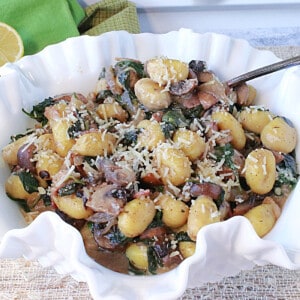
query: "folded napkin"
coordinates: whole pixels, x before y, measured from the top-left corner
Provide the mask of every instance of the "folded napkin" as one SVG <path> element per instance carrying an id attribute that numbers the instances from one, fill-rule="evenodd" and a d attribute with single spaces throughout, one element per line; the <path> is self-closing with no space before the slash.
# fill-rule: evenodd
<path id="1" fill-rule="evenodd" d="M 80 22 L 85 16 L 85 11 L 79 4 L 77 0 L 0 0 L 0 21 L 7 23 L 16 29 L 22 38 L 24 45 L 24 55 L 36 53 L 41 50 L 47 45 L 59 42 L 69 37 L 78 36 L 79 32 L 77 27 Z"/>
<path id="2" fill-rule="evenodd" d="M 81 34 L 93 35 L 97 35 L 101 34 L 105 32 L 117 30 L 125 30 L 131 33 L 140 33 L 140 28 L 135 5 L 129 1 L 123 0 L 103 0 L 85 8 L 86 17 L 82 21 L 79 25 L 79 30 Z"/>

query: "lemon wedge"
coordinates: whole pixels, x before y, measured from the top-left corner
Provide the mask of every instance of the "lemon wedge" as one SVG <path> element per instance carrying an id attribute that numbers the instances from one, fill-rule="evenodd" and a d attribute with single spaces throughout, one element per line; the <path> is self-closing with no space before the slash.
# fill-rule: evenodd
<path id="1" fill-rule="evenodd" d="M 6 23 L 0 22 L 0 66 L 1 66 L 8 62 L 14 62 L 16 61 L 23 56 L 24 50 L 23 42 L 22 39 L 16 30 Z"/>

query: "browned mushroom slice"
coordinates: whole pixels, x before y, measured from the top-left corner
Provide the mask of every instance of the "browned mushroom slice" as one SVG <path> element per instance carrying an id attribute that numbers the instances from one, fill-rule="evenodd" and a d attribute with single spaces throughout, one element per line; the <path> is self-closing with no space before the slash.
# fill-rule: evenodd
<path id="1" fill-rule="evenodd" d="M 88 221 L 98 224 L 104 224 L 101 226 L 99 226 L 98 230 L 98 234 L 104 235 L 105 234 L 110 230 L 112 226 L 116 224 L 117 220 L 115 215 L 110 214 L 106 212 L 97 212 L 89 217 L 87 220 Z"/>
<path id="2" fill-rule="evenodd" d="M 189 79 L 194 79 L 198 80 L 198 77 L 196 73 L 191 69 L 189 69 L 188 78 Z"/>
<path id="3" fill-rule="evenodd" d="M 221 186 L 218 185 L 213 183 L 205 182 L 204 183 L 200 183 L 196 184 L 196 183 L 191 186 L 190 193 L 192 197 L 196 197 L 202 195 L 208 196 L 212 198 L 213 199 L 218 199 L 220 196 L 222 192 L 222 190 Z"/>
<path id="4" fill-rule="evenodd" d="M 247 106 L 251 105 L 255 97 L 256 93 L 255 89 L 245 83 L 243 83 L 235 88 L 236 93 L 237 97 L 237 103 L 241 105 L 242 106 Z"/>
<path id="5" fill-rule="evenodd" d="M 18 165 L 22 168 L 28 170 L 33 173 L 36 171 L 35 164 L 32 160 L 34 153 L 35 149 L 36 151 L 36 146 L 33 144 L 29 144 L 27 143 L 19 148 L 17 155 Z"/>
<path id="6" fill-rule="evenodd" d="M 198 83 L 197 79 L 188 79 L 186 80 L 182 80 L 171 84 L 169 91 L 172 95 L 180 96 L 186 94 L 190 92 L 196 87 Z"/>
<path id="7" fill-rule="evenodd" d="M 201 104 L 204 109 L 206 110 L 208 109 L 218 102 L 216 95 L 211 92 L 201 91 L 198 92 L 198 97 Z"/>
<path id="8" fill-rule="evenodd" d="M 66 93 L 58 95 L 53 98 L 54 101 L 59 101 L 63 100 L 67 102 L 70 102 L 74 97 L 80 100 L 84 103 L 87 103 L 88 101 L 86 97 L 83 94 L 79 93 Z"/>
<path id="9" fill-rule="evenodd" d="M 260 195 L 250 192 L 252 193 L 244 193 L 240 195 L 236 195 L 234 200 L 232 200 L 236 202 L 236 206 L 237 207 L 233 208 L 233 216 L 239 215 L 243 215 L 249 210 L 253 207 L 257 206 L 261 204 L 265 197 L 265 195 Z M 245 199 L 244 201 L 242 200 Z"/>
<path id="10" fill-rule="evenodd" d="M 120 212 L 124 205 L 126 201 L 126 199 L 122 198 L 115 198 L 114 194 L 118 188 L 114 185 L 103 184 L 98 186 L 97 186 L 95 190 L 89 198 L 87 202 L 86 201 L 86 206 L 91 208 L 93 211 L 98 212 L 104 212 L 108 214 L 117 216 Z"/>
<path id="11" fill-rule="evenodd" d="M 215 140 L 217 144 L 223 146 L 231 142 L 232 142 L 233 137 L 230 131 L 226 130 L 220 130 L 219 133 L 220 134 Z"/>
<path id="12" fill-rule="evenodd" d="M 135 181 L 136 180 L 136 176 L 133 170 L 129 168 L 123 168 L 115 164 L 115 163 L 108 159 L 103 159 L 101 158 L 96 160 L 96 166 L 99 171 L 104 172 L 104 175 L 107 182 L 115 184 L 119 186 L 125 186 Z"/>
<path id="13" fill-rule="evenodd" d="M 198 74 L 206 70 L 206 63 L 205 61 L 197 60 L 193 60 L 189 62 L 189 66 L 190 70 L 192 70 L 198 77 Z"/>
<path id="14" fill-rule="evenodd" d="M 233 209 L 233 216 L 242 215 L 243 215 L 249 210 L 258 204 L 251 200 L 248 200 L 241 203 L 236 204 L 238 205 Z"/>
<path id="15" fill-rule="evenodd" d="M 181 263 L 183 259 L 179 252 L 180 251 L 174 251 L 167 255 L 162 258 L 163 263 L 164 267 L 169 268 L 167 269 L 172 269 L 177 266 Z"/>
<path id="16" fill-rule="evenodd" d="M 249 89 L 247 84 L 245 83 L 244 83 L 240 85 L 236 88 L 237 99 L 237 103 L 241 105 L 247 105 L 247 102 L 249 94 Z"/>
<path id="17" fill-rule="evenodd" d="M 98 229 L 96 225 L 93 230 L 86 224 L 80 231 L 82 235 L 85 247 L 88 254 L 90 256 L 97 262 L 105 267 L 117 272 L 122 273 L 128 273 L 128 260 L 122 251 L 110 251 L 115 249 L 118 244 L 114 243 L 107 238 L 102 235 L 98 234 Z M 99 248 L 101 245 L 111 247 L 107 250 L 104 250 L 104 247 Z"/>
<path id="18" fill-rule="evenodd" d="M 155 227 L 146 229 L 140 236 L 139 238 L 142 239 L 150 239 L 155 237 L 157 240 L 160 239 L 164 239 L 165 236 L 167 232 L 165 227 L 159 226 L 160 227 Z"/>
<path id="19" fill-rule="evenodd" d="M 203 71 L 199 73 L 198 78 L 199 82 L 201 83 L 205 83 L 213 80 L 214 78 L 214 74 L 210 71 Z"/>
<path id="20" fill-rule="evenodd" d="M 200 105 L 200 101 L 196 94 L 194 93 L 190 93 L 185 95 L 175 100 L 184 107 L 189 109 L 192 108 L 196 107 Z"/>
<path id="21" fill-rule="evenodd" d="M 129 183 L 133 183 L 136 179 L 135 174 L 133 170 L 128 168 L 122 168 L 117 166 L 114 168 L 109 168 L 105 169 L 105 177 L 108 182 L 111 182 L 120 186 L 125 186 L 129 184 Z"/>
<path id="22" fill-rule="evenodd" d="M 101 249 L 112 250 L 122 249 L 124 246 L 119 240 L 115 238 L 116 234 L 116 231 L 115 226 L 112 226 L 109 231 L 105 234 L 102 233 L 102 231 L 101 227 L 94 226 L 94 232 L 93 230 L 95 240 Z M 112 252 L 116 254 L 119 252 Z"/>
<path id="23" fill-rule="evenodd" d="M 271 151 L 273 154 L 275 158 L 276 164 L 278 164 L 284 160 L 284 155 L 281 153 L 280 152 L 271 150 Z"/>
<path id="24" fill-rule="evenodd" d="M 199 86 L 199 90 L 202 91 L 211 93 L 219 100 L 223 99 L 227 99 L 225 85 L 223 85 L 223 83 L 214 78 L 213 80 L 207 82 L 200 85 Z"/>

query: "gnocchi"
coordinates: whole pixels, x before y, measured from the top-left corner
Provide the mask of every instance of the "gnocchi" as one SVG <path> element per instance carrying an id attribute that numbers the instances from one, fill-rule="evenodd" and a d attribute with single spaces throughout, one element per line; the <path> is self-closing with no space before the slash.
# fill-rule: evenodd
<path id="1" fill-rule="evenodd" d="M 146 245 L 142 243 L 133 243 L 127 247 L 126 250 L 126 255 L 129 260 L 135 267 L 139 269 L 146 270 L 148 269 L 148 262 L 147 249 L 148 249 Z"/>
<path id="2" fill-rule="evenodd" d="M 111 133 L 101 132 L 92 132 L 84 134 L 77 139 L 73 147 L 72 146 L 72 151 L 73 151 L 78 154 L 84 156 L 94 156 L 108 154 L 112 153 L 116 140 L 116 138 Z"/>
<path id="3" fill-rule="evenodd" d="M 51 180 L 54 175 L 58 173 L 60 169 L 61 169 L 64 162 L 63 158 L 61 157 L 56 153 L 50 150 L 46 151 L 40 151 L 35 158 L 37 162 L 36 163 L 36 169 L 37 173 L 42 179 Z"/>
<path id="4" fill-rule="evenodd" d="M 266 125 L 263 129 L 261 133 L 261 139 L 264 146 L 271 150 L 286 153 L 290 153 L 295 149 L 297 141 L 297 134 L 295 128 L 292 127 L 280 117 L 277 117 Z"/>
<path id="5" fill-rule="evenodd" d="M 30 136 L 25 136 L 5 146 L 2 150 L 2 155 L 3 159 L 7 164 L 12 165 L 17 165 L 18 163 L 18 157 L 17 159 L 18 150 L 30 140 Z"/>
<path id="6" fill-rule="evenodd" d="M 142 147 L 144 147 L 152 151 L 161 143 L 165 142 L 165 137 L 163 133 L 160 125 L 157 121 L 143 120 L 137 125 L 137 129 L 141 129 L 141 131 L 138 136 L 138 140 L 137 138 L 138 144 Z"/>
<path id="7" fill-rule="evenodd" d="M 137 198 L 131 201 L 126 204 L 123 211 L 119 214 L 118 219 L 118 226 L 123 234 L 128 237 L 135 237 L 139 235 L 144 232 L 144 231 L 154 218 L 155 212 L 155 206 L 152 200 L 148 198 L 142 199 Z"/>
<path id="8" fill-rule="evenodd" d="M 273 227 L 280 214 L 280 209 L 278 205 L 271 199 L 273 198 L 265 198 L 265 200 L 259 205 L 249 210 L 245 215 L 245 216 L 250 222 L 253 225 L 254 229 L 258 235 L 258 236 L 262 237 L 268 233 Z"/>
<path id="9" fill-rule="evenodd" d="M 2 157 L 12 171 L 5 184 L 6 193 L 12 199 L 22 203 L 29 221 L 44 210 L 51 210 L 81 232 L 87 252 L 99 263 L 117 272 L 143 274 L 158 274 L 170 270 L 195 253 L 203 245 L 197 243 L 197 235 L 202 228 L 237 215 L 242 215 L 247 218 L 258 236 L 262 237 L 271 231 L 280 215 L 283 205 L 298 179 L 294 149 L 297 143 L 297 132 L 286 118 L 275 115 L 265 108 L 255 106 L 256 89 L 246 84 L 233 89 L 222 83 L 212 71 L 207 70 L 205 62 L 194 59 L 188 63 L 175 59 L 160 57 L 143 62 L 132 59 L 117 59 L 114 65 L 102 69 L 94 91 L 87 96 L 77 93 L 64 94 L 49 98 L 33 107 L 27 115 L 36 120 L 34 128 L 12 138 L 12 142 L 2 149 Z"/>
<path id="10" fill-rule="evenodd" d="M 29 192 L 25 190 L 24 186 L 20 178 L 17 174 L 11 174 L 7 180 L 5 184 L 5 188 L 6 192 L 9 196 L 10 197 L 14 199 L 19 199 L 28 200 L 31 196 Z"/>
<path id="11" fill-rule="evenodd" d="M 245 176 L 247 183 L 250 187 L 252 191 L 256 192 L 258 194 L 265 194 L 271 191 L 274 185 L 276 177 L 276 165 L 275 158 L 271 151 L 264 149 L 256 149 L 249 153 L 246 159 L 245 164 Z"/>
<path id="12" fill-rule="evenodd" d="M 190 237 L 193 241 L 196 241 L 197 235 L 199 231 L 203 226 L 214 223 L 220 221 L 220 214 L 216 205 L 212 198 L 207 196 L 200 196 L 195 200 L 194 200 L 190 208 L 187 224 L 187 232 Z"/>
<path id="13" fill-rule="evenodd" d="M 70 137 L 68 133 L 68 130 L 71 125 L 71 121 L 67 119 L 62 118 L 52 122 L 51 121 L 52 125 L 53 137 L 55 144 L 55 150 L 60 156 L 65 157 L 69 151 L 73 146 L 75 144 L 75 140 Z"/>
<path id="14" fill-rule="evenodd" d="M 151 110 L 159 110 L 163 109 L 168 108 L 171 103 L 171 97 L 168 91 L 167 91 L 156 82 L 149 78 L 142 78 L 136 83 L 134 88 L 136 96 L 140 103 L 144 105 L 147 108 Z"/>
<path id="15" fill-rule="evenodd" d="M 239 121 L 243 127 L 245 129 L 249 131 L 253 132 L 257 134 L 260 134 L 266 125 L 272 120 L 272 116 L 270 112 L 266 110 L 259 110 L 255 108 L 251 109 L 248 109 L 242 110 L 239 116 Z"/>
<path id="16" fill-rule="evenodd" d="M 163 181 L 166 185 L 170 183 L 175 186 L 177 186 L 185 183 L 185 182 L 190 176 L 192 171 L 191 169 L 190 162 L 186 155 L 185 155 L 183 151 L 167 145 L 162 143 L 162 147 L 156 148 L 155 156 L 158 166 L 158 171 Z"/>
<path id="17" fill-rule="evenodd" d="M 121 107 L 121 105 L 116 102 L 107 102 L 109 103 L 105 103 L 99 104 L 96 110 L 96 111 L 100 118 L 107 120 L 107 119 L 111 118 L 119 120 L 120 122 L 124 122 L 126 121 L 128 117 L 128 113 Z"/>
<path id="18" fill-rule="evenodd" d="M 57 196 L 53 197 L 53 200 L 56 206 L 63 212 L 72 218 L 77 219 L 85 219 L 89 217 L 89 216 L 93 214 L 93 211 L 89 208 L 84 206 L 84 204 L 81 198 L 76 196 L 77 195 L 72 194 L 72 195 L 61 196 Z"/>
<path id="19" fill-rule="evenodd" d="M 179 250 L 181 254 L 184 258 L 187 258 L 191 256 L 195 253 L 196 244 L 195 242 L 187 241 L 182 241 L 180 242 L 179 243 Z"/>
<path id="20" fill-rule="evenodd" d="M 160 85 L 166 85 L 170 82 L 176 82 L 187 79 L 189 73 L 189 69 L 188 64 L 178 60 L 165 58 L 154 58 L 156 59 L 151 59 L 147 62 L 146 66 L 146 70 L 152 80 L 156 82 Z"/>
<path id="21" fill-rule="evenodd" d="M 221 130 L 229 130 L 232 136 L 232 140 L 231 142 L 234 148 L 238 150 L 240 150 L 244 148 L 246 143 L 246 137 L 243 129 L 241 125 L 238 121 L 233 115 L 228 112 L 224 111 L 218 111 L 212 113 L 212 120 L 216 121 Z"/>
<path id="22" fill-rule="evenodd" d="M 174 133 L 173 138 L 174 143 L 182 150 L 189 159 L 190 161 L 194 161 L 202 156 L 204 152 L 205 152 L 206 148 L 205 140 L 195 132 L 185 129 L 179 129 Z"/>
<path id="23" fill-rule="evenodd" d="M 169 195 L 162 195 L 158 198 L 156 203 L 160 206 L 163 213 L 162 218 L 162 220 L 168 227 L 173 228 L 178 228 L 186 224 L 188 217 L 189 212 L 189 208 L 183 201 L 175 199 L 175 198 Z"/>

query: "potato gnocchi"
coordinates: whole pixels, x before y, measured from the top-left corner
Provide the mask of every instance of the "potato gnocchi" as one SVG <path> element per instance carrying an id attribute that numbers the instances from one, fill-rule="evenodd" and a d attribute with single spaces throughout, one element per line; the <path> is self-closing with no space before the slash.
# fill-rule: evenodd
<path id="1" fill-rule="evenodd" d="M 114 65 L 103 68 L 94 92 L 86 96 L 78 93 L 65 94 L 48 98 L 25 113 L 36 121 L 35 127 L 15 137 L 2 151 L 3 160 L 10 166 L 11 173 L 5 185 L 6 193 L 11 199 L 20 203 L 29 223 L 41 212 L 48 210 L 54 211 L 63 219 L 81 232 L 88 254 L 101 264 L 117 272 L 139 274 L 156 274 L 165 272 L 175 267 L 195 252 L 198 232 L 205 226 L 226 220 L 234 216 L 242 215 L 249 220 L 259 237 L 263 237 L 272 229 L 290 192 L 297 183 L 298 176 L 294 151 L 297 141 L 297 134 L 293 124 L 283 116 L 277 116 L 266 108 L 254 105 L 256 90 L 247 84 L 231 89 L 219 80 L 203 61 L 193 60 L 188 62 L 162 57 L 142 62 L 131 59 L 118 59 Z"/>

